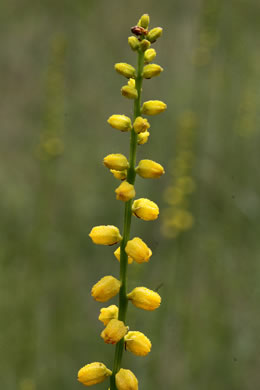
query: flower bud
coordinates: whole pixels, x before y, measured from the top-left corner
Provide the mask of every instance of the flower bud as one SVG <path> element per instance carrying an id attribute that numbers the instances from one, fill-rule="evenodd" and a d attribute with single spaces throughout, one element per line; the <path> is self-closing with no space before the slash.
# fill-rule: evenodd
<path id="1" fill-rule="evenodd" d="M 136 72 L 134 67 L 132 65 L 125 63 L 116 63 L 115 66 L 115 70 L 120 74 L 126 77 L 127 78 L 131 78 L 136 76 Z"/>
<path id="2" fill-rule="evenodd" d="M 149 63 L 156 57 L 156 53 L 155 49 L 151 48 L 153 49 L 149 49 L 145 51 L 144 56 L 144 61 L 145 63 Z"/>
<path id="3" fill-rule="evenodd" d="M 151 348 L 151 343 L 149 339 L 142 333 L 138 331 L 131 331 L 127 333 L 127 334 L 124 338 L 125 343 L 126 345 L 126 349 L 134 354 L 138 356 L 145 356 L 150 352 Z"/>
<path id="4" fill-rule="evenodd" d="M 126 247 L 125 246 L 125 251 L 128 255 L 129 256 L 138 263 L 148 262 L 151 256 L 152 256 L 152 252 L 150 248 L 145 244 L 143 240 L 137 237 L 136 237 L 131 240 L 128 241 Z"/>
<path id="5" fill-rule="evenodd" d="M 103 162 L 106 167 L 113 170 L 120 171 L 125 171 L 129 166 L 128 160 L 127 159 L 124 155 L 120 154 L 109 154 L 104 158 Z"/>
<path id="6" fill-rule="evenodd" d="M 122 237 L 120 233 L 118 228 L 112 225 L 103 225 L 99 226 L 93 227 L 89 235 L 93 242 L 93 243 L 101 245 L 113 245 L 120 241 L 121 241 Z"/>
<path id="7" fill-rule="evenodd" d="M 163 70 L 164 69 L 160 66 L 156 64 L 150 64 L 145 66 L 144 65 L 143 73 L 143 77 L 146 79 L 151 79 L 151 78 L 156 76 L 160 74 Z"/>
<path id="8" fill-rule="evenodd" d="M 143 14 L 139 21 L 138 20 L 138 24 L 137 25 L 144 28 L 145 29 L 147 29 L 149 25 L 150 19 L 148 14 Z"/>
<path id="9" fill-rule="evenodd" d="M 103 363 L 98 362 L 95 362 L 88 364 L 81 368 L 78 372 L 78 381 L 85 385 L 86 386 L 90 386 L 102 382 L 110 376 L 112 375 L 112 371 L 108 369 L 107 368 Z"/>
<path id="10" fill-rule="evenodd" d="M 147 39 L 152 43 L 156 41 L 162 34 L 163 29 L 159 27 L 155 28 L 154 28 L 148 32 Z"/>
<path id="11" fill-rule="evenodd" d="M 132 50 L 135 51 L 139 48 L 140 44 L 139 40 L 134 36 L 130 36 L 129 38 L 128 36 L 128 43 Z"/>
<path id="12" fill-rule="evenodd" d="M 110 171 L 116 179 L 123 180 L 125 180 L 127 176 L 127 170 L 120 171 L 112 169 L 110 169 Z"/>
<path id="13" fill-rule="evenodd" d="M 151 44 L 149 40 L 145 39 L 143 39 L 140 43 L 140 48 L 144 53 L 148 48 L 149 50 L 149 48 Z"/>
<path id="14" fill-rule="evenodd" d="M 135 79 L 134 78 L 130 78 L 128 81 L 128 85 L 132 87 L 135 87 Z"/>
<path id="15" fill-rule="evenodd" d="M 151 160 L 146 159 L 140 161 L 136 169 L 136 172 L 143 178 L 158 178 L 165 173 L 164 168 L 159 164 Z"/>
<path id="16" fill-rule="evenodd" d="M 105 308 L 101 308 L 99 317 L 98 318 L 105 326 L 113 319 L 117 319 L 118 317 L 118 307 L 115 305 L 111 305 Z"/>
<path id="17" fill-rule="evenodd" d="M 125 97 L 129 98 L 130 99 L 136 99 L 138 97 L 138 93 L 136 89 L 137 88 L 132 87 L 128 85 L 126 85 L 121 88 L 121 94 Z"/>
<path id="18" fill-rule="evenodd" d="M 140 145 L 144 144 L 148 142 L 148 139 L 150 135 L 150 132 L 146 131 L 142 133 L 140 133 L 138 134 L 137 141 L 138 145 Z"/>
<path id="19" fill-rule="evenodd" d="M 127 181 L 123 181 L 115 191 L 116 193 L 116 199 L 119 200 L 126 202 L 135 197 L 136 193 L 133 185 L 128 183 Z"/>
<path id="20" fill-rule="evenodd" d="M 137 199 L 133 202 L 132 209 L 133 214 L 139 218 L 146 221 L 151 221 L 157 219 L 159 214 L 159 209 L 157 205 L 152 201 L 148 199 L 144 198 L 139 198 L 141 199 Z"/>
<path id="21" fill-rule="evenodd" d="M 115 377 L 116 385 L 117 389 L 120 390 L 138 390 L 138 381 L 134 374 L 129 370 L 121 368 L 117 373 Z"/>
<path id="22" fill-rule="evenodd" d="M 140 116 L 136 118 L 133 125 L 134 131 L 137 133 L 146 132 L 150 127 L 150 125 L 147 119 Z"/>
<path id="23" fill-rule="evenodd" d="M 102 331 L 101 336 L 107 344 L 115 344 L 119 341 L 124 337 L 128 330 L 123 321 L 119 321 L 118 319 L 113 319 L 111 320 L 110 320 L 105 329 Z"/>
<path id="24" fill-rule="evenodd" d="M 124 115 L 119 115 L 115 114 L 115 115 L 110 116 L 108 120 L 107 121 L 112 127 L 121 131 L 124 132 L 130 131 L 132 127 L 131 120 L 130 118 Z"/>
<path id="25" fill-rule="evenodd" d="M 120 262 L 120 256 L 121 250 L 119 246 L 114 252 L 114 254 L 118 261 Z M 128 257 L 128 264 L 130 264 L 134 261 L 133 260 L 129 255 Z"/>
<path id="26" fill-rule="evenodd" d="M 143 103 L 142 110 L 141 110 L 144 115 L 155 115 L 160 113 L 166 110 L 167 106 L 166 104 L 161 101 L 155 100 L 151 100 Z"/>
<path id="27" fill-rule="evenodd" d="M 102 278 L 94 285 L 92 289 L 91 294 L 94 299 L 99 302 L 105 302 L 113 297 L 119 293 L 121 282 L 115 278 L 114 277 L 109 275 Z"/>
<path id="28" fill-rule="evenodd" d="M 156 292 L 147 288 L 143 287 L 136 287 L 132 292 L 127 295 L 128 299 L 132 301 L 133 305 L 137 307 L 145 310 L 152 311 L 159 307 L 161 302 L 161 298 L 159 294 Z"/>

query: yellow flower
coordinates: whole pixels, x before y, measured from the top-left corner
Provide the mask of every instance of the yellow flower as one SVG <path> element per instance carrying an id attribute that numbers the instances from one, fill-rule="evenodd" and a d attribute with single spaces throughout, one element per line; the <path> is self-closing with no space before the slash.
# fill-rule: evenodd
<path id="1" fill-rule="evenodd" d="M 151 44 L 150 41 L 146 39 L 143 39 L 140 43 L 140 48 L 143 52 L 147 50 L 147 48 L 148 50 Z"/>
<path id="2" fill-rule="evenodd" d="M 119 171 L 125 171 L 129 166 L 129 164 L 127 159 L 123 154 L 119 154 L 119 153 L 117 154 L 110 154 L 105 157 L 103 162 L 104 164 L 107 168 Z"/>
<path id="3" fill-rule="evenodd" d="M 140 133 L 138 134 L 137 141 L 138 145 L 141 145 L 147 143 L 148 139 L 150 135 L 151 134 L 147 131 L 146 131 L 142 133 Z"/>
<path id="4" fill-rule="evenodd" d="M 137 99 L 138 95 L 136 88 L 132 87 L 128 85 L 126 85 L 121 88 L 121 94 L 125 97 L 129 98 L 130 99 Z"/>
<path id="5" fill-rule="evenodd" d="M 95 362 L 88 364 L 81 368 L 78 372 L 78 381 L 85 385 L 86 386 L 90 386 L 99 383 L 103 382 L 106 379 L 111 375 L 112 375 L 112 371 L 108 369 L 107 368 L 103 363 L 98 362 Z"/>
<path id="6" fill-rule="evenodd" d="M 156 115 L 166 110 L 167 106 L 164 102 L 156 100 L 151 100 L 143 103 L 142 110 L 141 110 L 144 115 Z"/>
<path id="7" fill-rule="evenodd" d="M 150 19 L 148 14 L 143 14 L 139 21 L 138 20 L 138 24 L 137 25 L 144 28 L 145 29 L 147 29 L 149 25 Z"/>
<path id="8" fill-rule="evenodd" d="M 99 226 L 93 227 L 89 235 L 93 242 L 93 243 L 101 245 L 113 245 L 120 241 L 121 241 L 122 237 L 120 233 L 118 228 L 112 225 L 103 225 Z"/>
<path id="9" fill-rule="evenodd" d="M 138 356 L 145 356 L 150 352 L 151 348 L 151 343 L 149 339 L 142 333 L 138 331 L 131 331 L 127 333 L 127 334 L 124 338 L 126 345 L 126 349 L 134 354 Z"/>
<path id="10" fill-rule="evenodd" d="M 110 116 L 107 121 L 112 127 L 121 131 L 124 132 L 130 131 L 132 127 L 131 120 L 130 118 L 124 115 L 117 114 L 113 114 L 115 115 Z"/>
<path id="11" fill-rule="evenodd" d="M 128 85 L 132 87 L 135 87 L 135 79 L 134 78 L 130 78 L 128 81 Z"/>
<path id="12" fill-rule="evenodd" d="M 131 300 L 134 305 L 135 306 L 142 309 L 150 311 L 154 310 L 159 307 L 161 302 L 161 298 L 159 294 L 158 293 L 148 289 L 149 288 L 141 287 L 136 287 L 132 292 L 127 295 L 128 299 Z"/>
<path id="13" fill-rule="evenodd" d="M 110 171 L 116 179 L 123 180 L 125 180 L 127 175 L 127 170 L 120 171 L 112 169 L 110 169 Z"/>
<path id="14" fill-rule="evenodd" d="M 129 38 L 128 36 L 128 43 L 132 50 L 136 51 L 139 48 L 140 44 L 139 40 L 134 36 L 130 36 Z"/>
<path id="15" fill-rule="evenodd" d="M 125 63 L 116 63 L 115 66 L 115 70 L 120 74 L 127 78 L 131 78 L 135 77 L 136 73 L 135 69 L 132 65 Z"/>
<path id="16" fill-rule="evenodd" d="M 138 116 L 135 120 L 133 126 L 135 132 L 137 133 L 146 132 L 150 127 L 150 125 L 147 119 L 140 116 Z"/>
<path id="17" fill-rule="evenodd" d="M 118 307 L 115 305 L 111 305 L 105 308 L 101 308 L 99 317 L 97 318 L 106 326 L 109 322 L 109 321 L 113 319 L 117 319 L 118 317 Z"/>
<path id="18" fill-rule="evenodd" d="M 147 36 L 147 39 L 152 43 L 156 41 L 162 34 L 163 29 L 159 27 L 155 28 L 154 28 L 150 30 Z"/>
<path id="19" fill-rule="evenodd" d="M 118 390 L 138 390 L 138 381 L 134 374 L 129 370 L 121 368 L 115 376 L 116 386 Z"/>
<path id="20" fill-rule="evenodd" d="M 136 172 L 143 178 L 158 178 L 165 173 L 164 168 L 160 164 L 155 162 L 152 160 L 145 159 L 140 161 L 136 169 Z"/>
<path id="21" fill-rule="evenodd" d="M 159 209 L 157 205 L 152 201 L 148 199 L 144 198 L 139 198 L 141 199 L 136 199 L 133 203 L 132 208 L 132 212 L 139 218 L 146 221 L 151 221 L 157 219 L 159 214 Z"/>
<path id="22" fill-rule="evenodd" d="M 138 263 L 148 262 L 151 256 L 152 256 L 152 252 L 150 248 L 145 244 L 143 240 L 137 237 L 133 238 L 133 239 L 128 241 L 126 247 L 125 246 L 125 251 L 128 255 L 129 256 Z"/>
<path id="23" fill-rule="evenodd" d="M 110 320 L 105 329 L 102 331 L 101 336 L 107 344 L 115 344 L 123 338 L 127 332 L 128 328 L 125 325 L 123 321 L 119 321 L 118 319 L 114 319 Z"/>
<path id="24" fill-rule="evenodd" d="M 145 79 L 149 79 L 158 75 L 163 71 L 163 68 L 160 66 L 156 64 L 148 64 L 150 65 L 146 65 L 143 70 L 143 76 Z"/>
<path id="25" fill-rule="evenodd" d="M 99 302 L 105 302 L 113 297 L 119 293 L 121 282 L 115 278 L 114 277 L 109 275 L 102 278 L 95 284 L 92 288 L 91 294 L 94 299 Z"/>
<path id="26" fill-rule="evenodd" d="M 116 193 L 116 199 L 119 200 L 126 202 L 135 197 L 136 193 L 133 185 L 128 183 L 126 180 L 119 185 L 115 191 Z"/>
<path id="27" fill-rule="evenodd" d="M 144 61 L 145 63 L 149 63 L 156 57 L 156 53 L 155 49 L 151 48 L 153 49 L 147 49 L 144 54 Z"/>
<path id="28" fill-rule="evenodd" d="M 114 254 L 118 261 L 120 262 L 120 253 L 121 251 L 119 246 L 114 252 Z M 128 264 L 130 264 L 134 261 L 133 260 L 129 255 L 128 257 Z"/>

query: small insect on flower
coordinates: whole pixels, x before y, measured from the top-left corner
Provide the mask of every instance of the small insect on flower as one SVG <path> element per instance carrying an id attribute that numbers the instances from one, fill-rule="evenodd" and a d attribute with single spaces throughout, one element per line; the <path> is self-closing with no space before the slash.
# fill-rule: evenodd
<path id="1" fill-rule="evenodd" d="M 148 30 L 140 26 L 135 26 L 131 28 L 131 32 L 137 36 L 147 35 L 148 34 Z"/>

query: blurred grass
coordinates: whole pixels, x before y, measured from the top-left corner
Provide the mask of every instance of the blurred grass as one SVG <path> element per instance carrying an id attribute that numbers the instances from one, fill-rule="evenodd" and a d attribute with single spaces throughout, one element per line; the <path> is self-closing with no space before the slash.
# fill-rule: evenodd
<path id="1" fill-rule="evenodd" d="M 0 71 L 2 94 L 0 109 L 1 122 L 0 143 L 1 218 L 0 255 L 0 365 L 1 387 L 6 390 L 80 389 L 76 379 L 77 370 L 86 362 L 102 360 L 110 367 L 114 350 L 105 345 L 99 336 L 102 326 L 97 320 L 100 305 L 92 301 L 89 291 L 98 278 L 108 273 L 118 275 L 118 265 L 110 249 L 93 246 L 88 237 L 91 226 L 101 224 L 114 224 L 122 227 L 123 208 L 115 199 L 113 192 L 117 183 L 102 166 L 103 155 L 114 152 L 128 153 L 127 135 L 112 131 L 105 122 L 112 113 L 132 114 L 131 104 L 120 97 L 119 89 L 124 81 L 113 71 L 113 64 L 119 61 L 134 62 L 135 57 L 126 44 L 130 28 L 144 11 L 150 14 L 153 26 L 164 26 L 164 36 L 156 47 L 158 54 L 157 61 L 166 69 L 162 76 L 144 84 L 144 99 L 157 98 L 168 102 L 168 111 L 162 116 L 153 118 L 149 143 L 140 149 L 138 157 L 154 159 L 165 166 L 166 175 L 158 181 L 137 181 L 137 192 L 158 202 L 162 213 L 168 209 L 163 193 L 172 185 L 172 162 L 180 152 L 179 118 L 186 112 L 193 112 L 197 118 L 192 147 L 195 158 L 190 173 L 197 188 L 189 197 L 186 205 L 195 222 L 190 230 L 170 239 L 162 235 L 163 218 L 153 223 L 133 221 L 133 234 L 142 236 L 154 252 L 150 264 L 130 267 L 129 288 L 142 284 L 152 288 L 160 287 L 163 303 L 156 313 L 144 313 L 129 306 L 129 326 L 145 332 L 153 341 L 153 352 L 145 359 L 125 355 L 124 367 L 132 369 L 138 376 L 141 388 L 235 390 L 256 390 L 259 385 L 260 268 L 259 219 L 260 215 L 259 192 L 259 105 L 260 58 L 258 45 L 260 6 L 258 1 L 189 0 L 128 2 L 82 1 L 50 2 L 14 1 L 0 3 L 1 46 Z M 107 390 L 107 383 L 96 386 Z"/>

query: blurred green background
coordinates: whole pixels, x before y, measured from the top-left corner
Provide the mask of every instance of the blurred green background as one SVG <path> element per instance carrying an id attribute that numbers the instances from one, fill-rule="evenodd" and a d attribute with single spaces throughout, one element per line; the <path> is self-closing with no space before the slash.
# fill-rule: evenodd
<path id="1" fill-rule="evenodd" d="M 150 264 L 133 264 L 129 269 L 129 289 L 141 284 L 160 291 L 163 300 L 160 309 L 151 313 L 129 306 L 128 323 L 131 329 L 143 331 L 153 342 L 152 352 L 144 359 L 125 353 L 123 367 L 132 369 L 139 379 L 140 389 L 211 390 L 257 390 L 260 382 L 259 300 L 260 296 L 260 217 L 259 182 L 260 66 L 259 37 L 260 4 L 258 0 L 201 0 L 135 1 L 76 0 L 50 1 L 15 0 L 0 2 L 0 77 L 1 85 L 0 180 L 1 186 L 0 217 L 0 377 L 2 390 L 75 390 L 84 387 L 76 381 L 77 370 L 91 361 L 101 361 L 111 368 L 115 347 L 106 345 L 100 337 L 102 325 L 97 319 L 102 304 L 94 302 L 90 295 L 91 286 L 105 274 L 118 275 L 118 264 L 113 255 L 114 248 L 94 246 L 87 235 L 94 225 L 113 224 L 123 229 L 123 205 L 115 199 L 114 190 L 119 183 L 101 164 L 105 154 L 121 152 L 128 155 L 128 135 L 111 129 L 105 120 L 114 113 L 132 114 L 132 102 L 120 97 L 120 88 L 126 82 L 112 69 L 115 62 L 136 63 L 136 56 L 126 44 L 131 28 L 145 11 L 150 14 L 152 27 L 162 26 L 165 34 L 154 46 L 157 51 L 157 61 L 165 70 L 160 77 L 144 82 L 143 100 L 160 99 L 168 104 L 167 112 L 151 119 L 151 136 L 149 142 L 138 149 L 138 159 L 150 158 L 164 165 L 166 173 L 159 181 L 136 180 L 137 197 L 149 197 L 160 205 L 161 217 L 154 223 L 133 219 L 132 236 L 140 235 L 154 251 Z M 95 388 L 108 389 L 107 381 Z"/>

